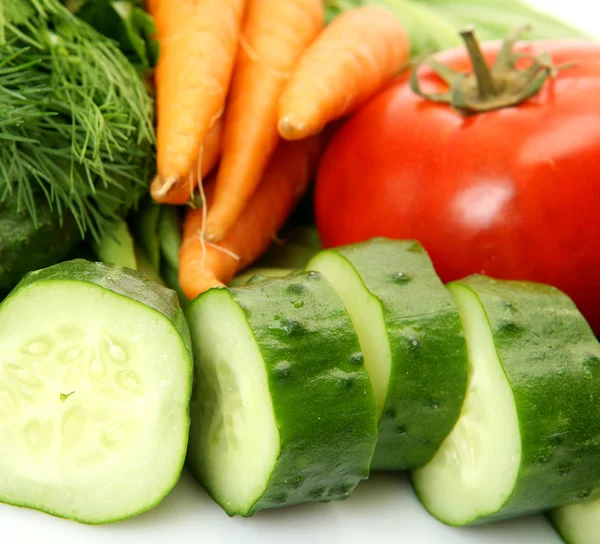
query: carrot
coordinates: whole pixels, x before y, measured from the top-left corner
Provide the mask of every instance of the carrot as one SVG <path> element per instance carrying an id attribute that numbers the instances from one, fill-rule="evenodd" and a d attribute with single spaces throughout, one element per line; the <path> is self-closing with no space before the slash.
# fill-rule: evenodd
<path id="1" fill-rule="evenodd" d="M 154 18 L 161 50 L 155 76 L 157 99 L 157 174 L 154 192 L 163 196 L 163 201 L 175 204 L 180 202 L 171 201 L 169 194 L 172 187 L 183 182 L 188 184 L 187 195 L 191 193 L 195 181 L 193 170 L 198 161 L 202 141 L 223 111 L 237 49 L 239 36 L 246 0 L 153 0 L 148 6 Z"/>
<path id="2" fill-rule="evenodd" d="M 183 240 L 179 255 L 179 282 L 186 297 L 192 299 L 209 288 L 226 284 L 239 272 L 256 260 L 268 247 L 305 191 L 315 171 L 323 144 L 323 138 L 315 137 L 298 142 L 280 142 L 264 173 L 261 183 L 239 219 L 219 245 L 203 242 L 200 234 L 204 217 L 202 209 L 189 210 L 184 221 Z M 209 208 L 213 199 L 213 186 L 208 186 L 206 197 Z"/>
<path id="3" fill-rule="evenodd" d="M 406 64 L 409 57 L 409 39 L 401 23 L 387 10 L 374 6 L 369 6 L 345 12 L 327 26 L 304 54 L 280 98 L 278 127 L 281 137 L 290 140 L 301 139 L 318 132 L 329 122 L 348 114 L 365 101 Z"/>
<path id="4" fill-rule="evenodd" d="M 162 184 L 157 176 L 153 181 L 150 190 L 152 197 L 156 202 L 160 203 L 183 204 L 191 200 L 196 183 L 196 178 L 197 164 L 186 180 L 182 180 L 174 185 L 166 195 L 161 192 Z M 201 145 L 201 151 L 200 179 L 202 179 L 210 173 L 216 165 L 219 159 L 221 151 L 222 130 L 223 126 L 222 118 L 219 118 L 207 133 Z M 188 183 L 189 179 L 193 180 L 193 184 Z"/>
<path id="5" fill-rule="evenodd" d="M 324 20 L 323 0 L 248 0 L 247 14 L 243 29 L 225 114 L 222 155 L 215 189 L 214 204 L 208 215 L 205 237 L 209 240 L 220 241 L 238 218 L 260 181 L 265 168 L 277 145 L 279 138 L 277 127 L 278 112 L 277 101 L 286 82 L 302 54 L 322 29 Z"/>

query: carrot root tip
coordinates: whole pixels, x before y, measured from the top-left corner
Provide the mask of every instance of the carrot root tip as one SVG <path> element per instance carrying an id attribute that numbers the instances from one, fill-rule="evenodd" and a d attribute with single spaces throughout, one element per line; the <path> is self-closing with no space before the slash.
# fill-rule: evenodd
<path id="1" fill-rule="evenodd" d="M 305 136 L 306 128 L 305 123 L 295 121 L 292 115 L 289 114 L 284 116 L 279 120 L 278 125 L 278 130 L 281 137 L 287 140 L 296 140 L 301 139 Z"/>
<path id="2" fill-rule="evenodd" d="M 163 181 L 158 175 L 153 184 L 156 182 L 155 194 L 159 196 L 164 196 L 169 193 L 169 191 L 179 182 L 179 178 L 175 176 L 172 176 Z"/>

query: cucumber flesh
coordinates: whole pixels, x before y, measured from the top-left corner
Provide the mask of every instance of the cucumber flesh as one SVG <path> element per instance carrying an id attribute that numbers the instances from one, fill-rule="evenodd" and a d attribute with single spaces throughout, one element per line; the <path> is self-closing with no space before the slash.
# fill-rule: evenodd
<path id="1" fill-rule="evenodd" d="M 569 544 L 597 544 L 600 540 L 600 500 L 592 500 L 587 502 L 565 506 L 552 511 L 550 517 L 553 524 L 563 539 Z"/>
<path id="2" fill-rule="evenodd" d="M 468 348 L 468 382 L 466 396 L 458 422 L 429 464 L 413 473 L 413 478 L 419 497 L 431 512 L 439 519 L 450 525 L 463 525 L 483 516 L 489 515 L 499 510 L 508 499 L 515 485 L 519 469 L 521 452 L 519 424 L 512 391 L 497 354 L 491 329 L 484 309 L 476 294 L 469 289 L 458 284 L 450 284 L 449 288 L 453 295 L 461 316 Z"/>
<path id="3" fill-rule="evenodd" d="M 196 462 L 201 468 L 201 479 L 227 512 L 248 512 L 257 498 L 263 494 L 279 452 L 278 432 L 269 393 L 267 375 L 259 348 L 241 309 L 226 292 L 214 292 L 205 304 L 200 305 L 194 318 L 199 324 L 194 330 L 194 342 L 199 346 L 200 362 L 196 367 L 197 391 L 194 396 L 198 406 L 194 440 L 209 446 L 197 449 Z"/>
<path id="4" fill-rule="evenodd" d="M 172 292 L 123 269 L 74 260 L 27 276 L 0 307 L 0 502 L 38 509 L 54 515 L 92 524 L 105 523 L 123 519 L 152 508 L 169 492 L 178 480 L 185 457 L 189 424 L 188 404 L 191 391 L 192 368 L 188 332 Z M 139 302 L 136 297 L 152 299 L 151 305 Z"/>
<path id="5" fill-rule="evenodd" d="M 325 275 L 335 288 L 351 317 L 358 336 L 373 389 L 376 398 L 378 419 L 380 419 L 387 399 L 392 357 L 381 302 L 368 290 L 360 276 L 350 262 L 339 253 L 332 251 L 326 251 L 318 254 L 308 265 L 310 269 L 317 270 Z"/>

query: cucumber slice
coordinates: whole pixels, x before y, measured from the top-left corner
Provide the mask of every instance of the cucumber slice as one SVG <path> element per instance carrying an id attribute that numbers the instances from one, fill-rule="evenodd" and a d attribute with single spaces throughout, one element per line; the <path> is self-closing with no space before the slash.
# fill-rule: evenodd
<path id="1" fill-rule="evenodd" d="M 600 537 L 600 500 L 592 500 L 582 503 L 565 506 L 552 511 L 550 518 L 554 526 L 567 544 L 598 544 Z"/>
<path id="2" fill-rule="evenodd" d="M 372 464 L 372 470 L 396 470 L 423 466 L 431 459 L 456 422 L 460 412 L 466 388 L 467 355 L 464 337 L 458 313 L 450 295 L 437 276 L 423 247 L 415 241 L 396 241 L 381 238 L 358 244 L 321 252 L 310 261 L 306 268 L 319 271 L 327 277 L 346 306 L 358 335 L 376 397 L 379 417 L 379 438 Z"/>
<path id="3" fill-rule="evenodd" d="M 195 386 L 191 406 L 192 421 L 188 460 L 194 474 L 228 514 L 250 516 L 259 510 L 313 501 L 323 501 L 346 498 L 362 478 L 367 478 L 377 435 L 375 400 L 354 330 L 341 302 L 326 280 L 314 272 L 262 280 L 241 288 L 209 290 L 190 304 L 186 313 L 191 329 L 196 358 Z"/>
<path id="4" fill-rule="evenodd" d="M 600 389 L 600 347 L 589 326 L 568 297 L 556 289 L 548 286 L 524 282 L 502 282 L 480 276 L 473 276 L 448 285 L 458 305 L 466 336 L 469 356 L 469 372 L 467 396 L 458 422 L 432 461 L 413 475 L 415 489 L 426 508 L 436 517 L 447 524 L 458 525 L 502 519 L 539 512 L 580 500 L 600 490 L 600 405 L 597 400 Z"/>
<path id="5" fill-rule="evenodd" d="M 255 276 L 274 277 L 283 277 L 296 271 L 292 269 L 282 268 L 250 268 L 245 270 L 236 276 L 228 285 L 230 287 L 236 287 L 243 286 Z"/>
<path id="6" fill-rule="evenodd" d="M 33 508 L 61 517 L 92 524 L 113 522 L 145 511 L 158 504 L 177 482 L 184 462 L 189 426 L 188 404 L 191 392 L 192 366 L 189 333 L 175 294 L 132 270 L 80 260 L 75 260 L 28 274 L 0 306 L 0 502 Z"/>

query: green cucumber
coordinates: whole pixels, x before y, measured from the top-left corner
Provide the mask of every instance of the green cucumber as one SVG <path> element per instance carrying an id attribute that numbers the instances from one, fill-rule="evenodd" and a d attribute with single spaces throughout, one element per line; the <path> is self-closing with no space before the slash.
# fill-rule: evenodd
<path id="1" fill-rule="evenodd" d="M 130 517 L 154 507 L 172 488 L 178 480 L 184 463 L 189 429 L 189 404 L 192 380 L 191 342 L 185 320 L 174 293 L 132 270 L 81 260 L 74 260 L 28 274 L 0 306 L 0 502 L 37 509 L 57 516 L 91 524 L 107 523 Z"/>
<path id="2" fill-rule="evenodd" d="M 569 505 L 553 510 L 550 515 L 550 519 L 556 529 L 567 544 L 597 544 L 600 540 L 600 500 L 591 500 L 578 504 Z"/>
<path id="3" fill-rule="evenodd" d="M 324 501 L 347 498 L 360 480 L 367 477 L 377 435 L 376 405 L 373 393 L 355 332 L 343 305 L 327 281 L 320 274 L 303 272 L 282 278 L 269 278 L 238 288 L 209 290 L 193 301 L 186 311 L 195 351 L 195 386 L 191 404 L 192 421 L 188 460 L 194 475 L 229 515 L 250 516 L 259 510 L 313 501 Z"/>
<path id="4" fill-rule="evenodd" d="M 137 211 L 133 214 L 131 223 L 136 243 L 140 245 L 153 269 L 158 273 L 160 272 L 161 258 L 159 235 L 159 224 L 163 206 L 154 202 L 149 198 L 142 203 Z"/>
<path id="5" fill-rule="evenodd" d="M 307 268 L 321 272 L 328 278 L 346 306 L 358 335 L 376 397 L 379 417 L 379 438 L 372 464 L 372 470 L 394 470 L 421 467 L 431 459 L 456 422 L 464 399 L 467 364 L 466 347 L 458 312 L 448 292 L 437 276 L 427 254 L 419 243 L 412 241 L 396 241 L 380 238 L 366 242 L 321 252 L 308 263 Z"/>
<path id="6" fill-rule="evenodd" d="M 531 514 L 578 501 L 600 492 L 600 347 L 590 328 L 571 300 L 557 289 L 545 285 L 523 282 L 503 282 L 480 276 L 473 276 L 449 285 L 459 309 L 466 335 L 469 357 L 469 372 L 467 396 L 458 422 L 431 462 L 413 474 L 414 487 L 425 507 L 439 520 L 451 525 L 485 522 Z"/>
<path id="7" fill-rule="evenodd" d="M 136 271 L 138 267 L 136 257 L 134 242 L 127 224 L 123 219 L 119 219 L 111 223 L 98 242 L 93 242 L 92 244 L 95 254 L 99 260 L 106 264 L 110 264 L 127 267 Z"/>
<path id="8" fill-rule="evenodd" d="M 162 206 L 158 227 L 158 237 L 161 253 L 164 257 L 167 263 L 173 268 L 178 269 L 179 265 L 179 251 L 182 243 L 181 222 L 177 208 L 173 206 Z"/>
<path id="9" fill-rule="evenodd" d="M 300 269 L 304 268 L 309 259 L 322 249 L 318 232 L 314 226 L 302 225 L 288 225 L 279 234 L 277 239 L 272 243 L 270 247 L 258 260 L 254 265 L 256 268 L 269 268 Z"/>
<path id="10" fill-rule="evenodd" d="M 256 276 L 271 277 L 283 277 L 296 271 L 292 269 L 282 268 L 249 268 L 237 275 L 228 285 L 230 287 L 238 287 L 244 285 L 254 277 Z"/>
<path id="11" fill-rule="evenodd" d="M 62 259 L 81 242 L 81 237 L 76 223 L 72 216 L 65 212 L 62 223 L 57 213 L 49 207 L 46 199 L 42 196 L 35 201 L 36 221 L 33 221 L 27 209 L 19 210 L 15 201 L 0 202 L 0 298 L 14 287 L 27 272 L 54 264 Z"/>

